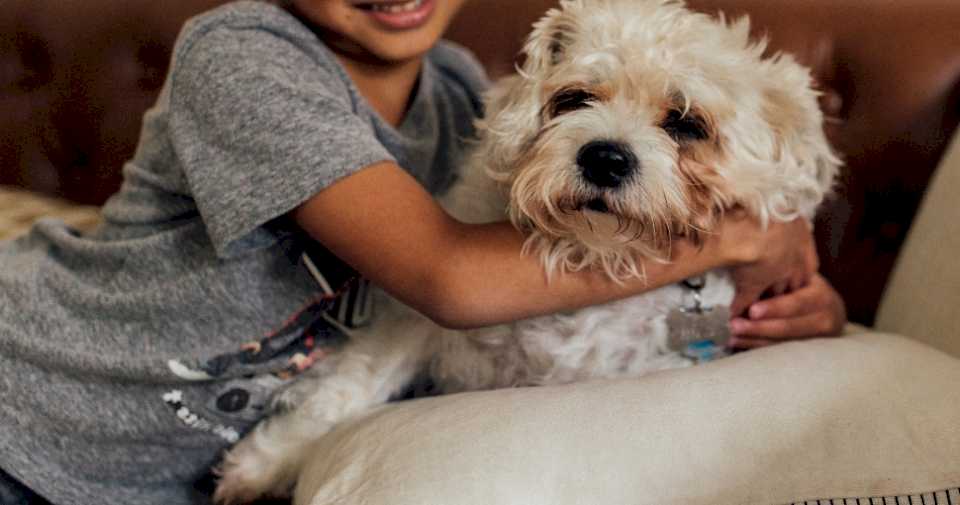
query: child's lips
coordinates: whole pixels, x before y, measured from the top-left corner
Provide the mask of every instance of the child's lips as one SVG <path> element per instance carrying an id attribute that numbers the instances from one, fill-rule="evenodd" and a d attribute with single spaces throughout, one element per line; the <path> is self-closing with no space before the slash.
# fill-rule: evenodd
<path id="1" fill-rule="evenodd" d="M 404 30 L 418 28 L 427 22 L 435 7 L 435 0 L 394 0 L 387 1 L 354 2 L 354 6 L 363 11 L 387 29 Z"/>

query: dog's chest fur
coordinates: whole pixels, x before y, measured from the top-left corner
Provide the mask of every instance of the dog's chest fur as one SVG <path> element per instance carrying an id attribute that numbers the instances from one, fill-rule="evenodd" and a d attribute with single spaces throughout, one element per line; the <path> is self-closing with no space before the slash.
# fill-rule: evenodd
<path id="1" fill-rule="evenodd" d="M 450 392 L 507 387 L 560 384 L 595 378 L 633 377 L 661 369 L 689 366 L 693 362 L 670 348 L 668 342 L 667 314 L 690 302 L 690 291 L 679 285 L 670 285 L 641 295 L 579 310 L 528 319 L 509 324 L 467 331 L 445 330 L 434 326 L 425 348 L 429 355 L 425 364 L 442 392 Z M 494 181 L 475 163 L 467 167 L 454 185 L 440 200 L 445 209 L 453 216 L 466 222 L 477 223 L 501 221 L 505 219 L 506 197 Z M 706 283 L 701 294 L 704 306 L 729 306 L 734 294 L 732 282 L 725 270 L 706 273 Z M 391 299 L 387 311 L 404 310 L 398 301 Z M 383 320 L 377 325 L 392 324 Z M 422 324 L 433 326 L 427 319 Z"/>

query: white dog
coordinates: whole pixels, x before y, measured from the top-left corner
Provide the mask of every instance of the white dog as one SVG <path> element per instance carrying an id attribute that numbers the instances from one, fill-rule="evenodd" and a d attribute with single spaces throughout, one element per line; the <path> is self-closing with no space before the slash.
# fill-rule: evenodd
<path id="1" fill-rule="evenodd" d="M 828 145 L 809 72 L 787 55 L 764 58 L 765 42 L 750 42 L 747 18 L 731 23 L 687 10 L 680 0 L 564 0 L 537 23 L 524 49 L 526 58 L 518 75 L 504 79 L 489 93 L 486 118 L 479 124 L 479 143 L 468 166 L 442 202 L 451 215 L 468 222 L 490 222 L 508 218 L 527 235 L 526 252 L 540 256 L 547 274 L 598 267 L 615 279 L 643 275 L 642 261 L 665 259 L 671 237 L 694 237 L 713 228 L 723 210 L 738 206 L 765 220 L 810 219 L 834 180 L 839 163 Z M 381 292 L 375 294 L 378 311 L 371 326 L 350 332 L 351 340 L 337 356 L 334 374 L 302 377 L 278 399 L 287 410 L 263 422 L 226 456 L 216 498 L 224 503 L 289 492 L 311 442 L 345 419 L 385 402 L 425 372 L 442 392 L 564 383 L 594 378 L 632 377 L 660 369 L 689 365 L 692 360 L 668 346 L 668 314 L 690 303 L 691 289 L 677 285 L 606 305 L 477 330 L 446 330 Z M 697 308 L 728 306 L 734 290 L 725 271 L 705 275 L 705 286 L 693 293 Z"/>

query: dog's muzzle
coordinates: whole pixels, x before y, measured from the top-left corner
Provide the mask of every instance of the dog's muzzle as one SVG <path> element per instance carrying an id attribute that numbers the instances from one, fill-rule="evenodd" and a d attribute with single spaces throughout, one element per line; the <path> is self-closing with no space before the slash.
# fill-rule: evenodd
<path id="1" fill-rule="evenodd" d="M 585 180 L 596 186 L 602 188 L 617 188 L 638 168 L 638 161 L 628 146 L 618 142 L 602 140 L 590 142 L 580 149 L 577 156 L 577 163 Z"/>

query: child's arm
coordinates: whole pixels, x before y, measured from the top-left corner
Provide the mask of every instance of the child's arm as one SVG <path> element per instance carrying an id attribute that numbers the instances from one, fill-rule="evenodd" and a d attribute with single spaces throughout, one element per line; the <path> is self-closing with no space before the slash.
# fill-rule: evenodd
<path id="1" fill-rule="evenodd" d="M 539 258 L 519 253 L 525 238 L 508 223 L 478 225 L 464 224 L 450 217 L 414 179 L 393 162 L 380 162 L 332 184 L 293 211 L 293 217 L 303 229 L 368 278 L 442 326 L 462 328 L 493 324 L 601 303 L 649 290 L 722 266 L 755 265 L 743 272 L 753 283 L 769 285 L 810 275 L 810 265 L 804 255 L 791 252 L 811 238 L 804 224 L 774 225 L 763 234 L 756 223 L 745 219 L 725 221 L 722 233 L 710 236 L 701 249 L 685 241 L 675 242 L 669 265 L 651 261 L 645 265 L 646 281 L 631 280 L 619 286 L 597 270 L 557 275 L 548 285 Z"/>

